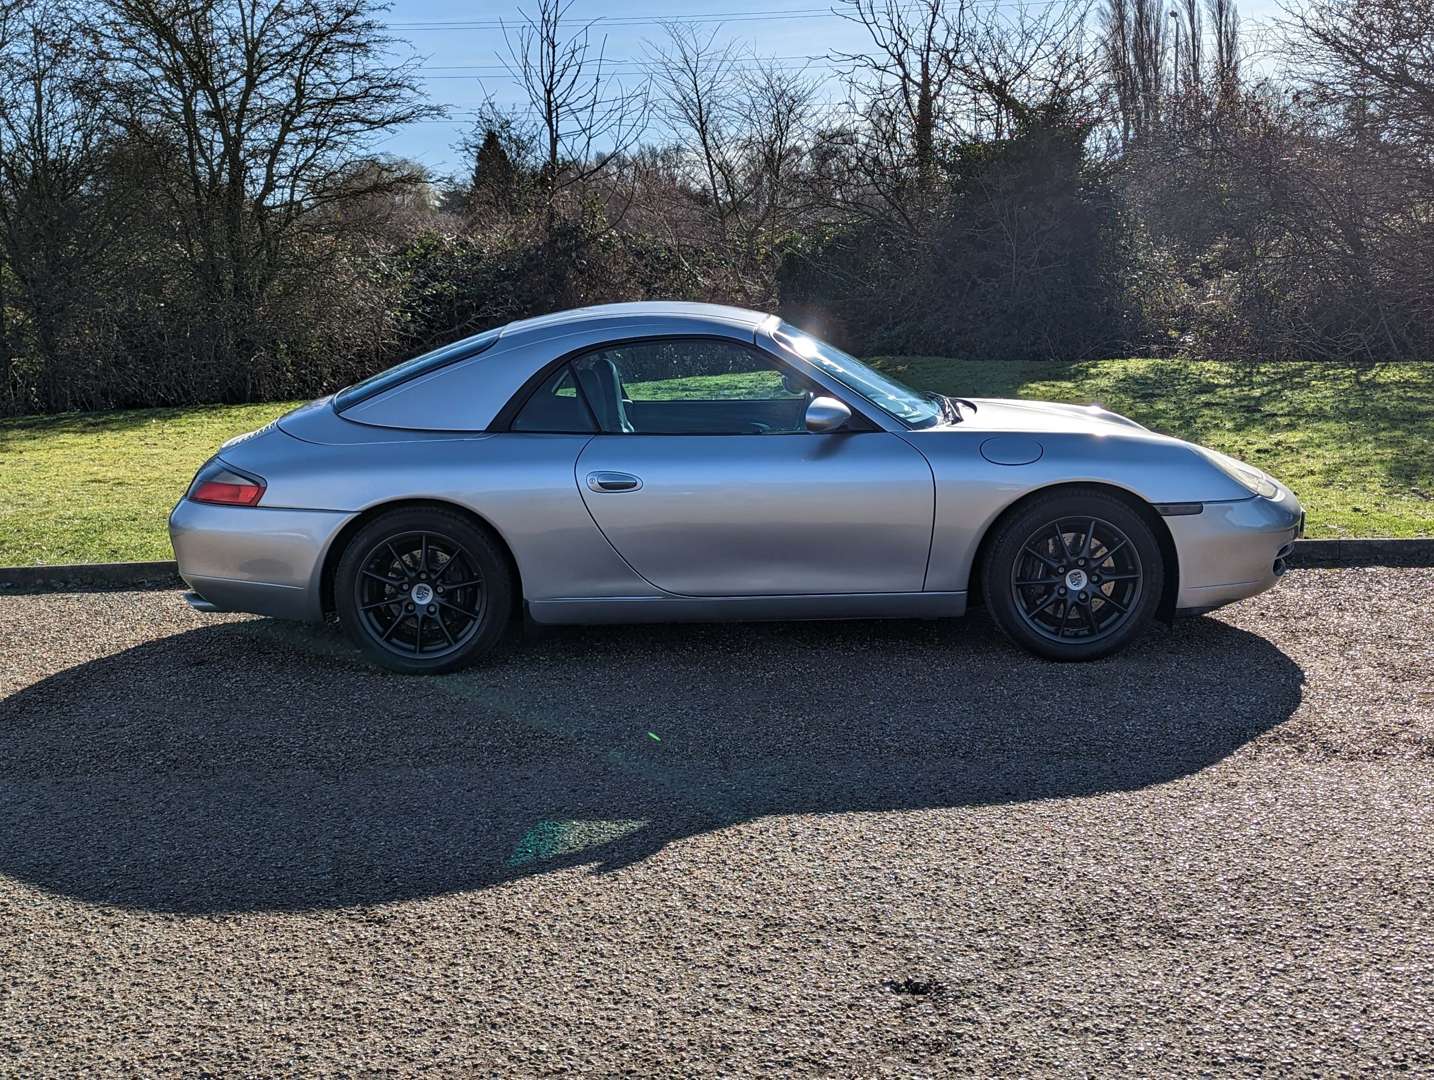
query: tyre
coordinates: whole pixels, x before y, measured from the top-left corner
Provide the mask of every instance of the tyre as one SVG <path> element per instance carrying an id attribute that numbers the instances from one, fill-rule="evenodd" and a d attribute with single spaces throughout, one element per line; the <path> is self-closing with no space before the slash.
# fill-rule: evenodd
<path id="1" fill-rule="evenodd" d="M 1121 649 L 1147 629 L 1156 612 L 1163 591 L 1165 570 L 1160 547 L 1146 518 L 1120 498 L 1097 491 L 1060 491 L 1038 496 L 998 524 L 986 559 L 982 582 L 987 606 L 1002 631 L 1031 652 L 1058 661 L 1093 660 Z"/>
<path id="2" fill-rule="evenodd" d="M 437 508 L 411 508 L 386 512 L 362 528 L 347 545 L 336 568 L 334 587 L 335 605 L 346 633 L 370 660 L 388 669 L 407 674 L 432 674 L 454 670 L 481 658 L 501 640 L 510 622 L 514 584 L 505 558 L 491 535 L 461 514 Z"/>

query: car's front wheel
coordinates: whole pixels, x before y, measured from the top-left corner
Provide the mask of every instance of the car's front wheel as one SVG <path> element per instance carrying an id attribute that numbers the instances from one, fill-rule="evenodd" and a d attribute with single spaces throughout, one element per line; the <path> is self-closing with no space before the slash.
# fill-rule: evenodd
<path id="1" fill-rule="evenodd" d="M 1092 660 L 1119 650 L 1147 629 L 1158 608 L 1164 584 L 1163 558 L 1156 537 L 1144 517 L 1120 498 L 1098 491 L 1067 491 L 1038 496 L 999 525 L 985 563 L 983 582 L 985 601 L 999 627 L 1018 643 L 1041 656 L 1064 661 Z"/>
<path id="2" fill-rule="evenodd" d="M 509 623 L 512 607 L 512 577 L 504 557 L 488 534 L 461 514 L 437 508 L 411 508 L 386 512 L 361 528 L 345 548 L 335 572 L 335 606 L 347 634 L 370 659 L 391 670 L 411 674 L 448 672 L 478 659 L 500 641 Z"/>

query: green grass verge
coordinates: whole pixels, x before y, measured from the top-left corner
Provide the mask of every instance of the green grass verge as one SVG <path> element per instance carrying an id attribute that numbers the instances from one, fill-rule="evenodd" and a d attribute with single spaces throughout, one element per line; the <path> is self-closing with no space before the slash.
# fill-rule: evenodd
<path id="1" fill-rule="evenodd" d="M 229 437 L 265 424 L 292 405 L 266 404 L 60 415 L 0 421 L 0 565 L 172 559 L 166 517 L 200 465 Z"/>
<path id="2" fill-rule="evenodd" d="M 1351 366 L 1305 363 L 1246 364 L 1144 360 L 1113 360 L 1078 364 L 959 362 L 941 358 L 901 357 L 879 361 L 886 370 L 915 386 L 958 395 L 1024 397 L 1083 403 L 1096 400 L 1157 430 L 1200 442 L 1262 466 L 1294 488 L 1308 509 L 1311 536 L 1434 536 L 1434 363 Z M 197 468 L 224 439 L 262 424 L 292 406 L 269 404 L 63 415 L 0 421 L 0 565 L 162 559 L 171 557 L 165 527 L 166 515 Z"/>

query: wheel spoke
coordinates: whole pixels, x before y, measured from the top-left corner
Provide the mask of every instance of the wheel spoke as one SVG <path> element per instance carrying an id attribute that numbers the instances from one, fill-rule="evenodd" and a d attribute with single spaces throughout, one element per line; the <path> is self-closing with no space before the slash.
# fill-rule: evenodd
<path id="1" fill-rule="evenodd" d="M 1062 579 L 1058 577 L 1052 577 L 1050 578 L 1041 578 L 1016 580 L 1013 584 L 1018 587 L 1022 587 L 1042 585 L 1051 585 L 1058 584 Z"/>
<path id="2" fill-rule="evenodd" d="M 406 577 L 412 576 L 404 559 L 390 541 L 385 543 L 385 545 L 397 564 L 401 573 Z"/>
<path id="3" fill-rule="evenodd" d="M 361 605 L 359 610 L 364 611 L 372 610 L 378 608 L 390 606 L 399 602 L 400 597 L 393 597 Z"/>
<path id="4" fill-rule="evenodd" d="M 1138 580 L 1140 576 L 1139 573 L 1131 572 L 1132 573 L 1114 574 L 1101 574 L 1101 583 L 1112 582 L 1131 581 Z"/>
<path id="5" fill-rule="evenodd" d="M 402 585 L 402 579 L 394 579 L 374 572 L 366 569 L 361 572 L 366 576 L 382 582 L 387 585 L 396 587 Z"/>
<path id="6" fill-rule="evenodd" d="M 434 616 L 433 620 L 439 627 L 450 646 L 455 644 L 455 640 L 452 635 L 448 630 L 440 614 Z"/>
<path id="7" fill-rule="evenodd" d="M 1026 613 L 1032 618 L 1048 608 L 1059 599 L 1059 594 L 1052 592 L 1040 605 Z"/>
<path id="8" fill-rule="evenodd" d="M 476 578 L 469 580 L 460 582 L 456 584 L 445 585 L 445 588 L 449 591 L 455 591 L 459 589 L 482 584 L 482 578 Z"/>
<path id="9" fill-rule="evenodd" d="M 1073 559 L 1072 553 L 1066 541 L 1064 531 L 1060 522 L 1055 522 L 1054 527 L 1057 538 L 1068 562 Z"/>
<path id="10" fill-rule="evenodd" d="M 435 603 L 440 606 L 459 613 L 469 618 L 476 618 L 477 614 L 476 610 L 469 610 L 448 601 L 444 599 L 435 597 Z"/>
<path id="11" fill-rule="evenodd" d="M 1122 538 L 1115 546 L 1106 550 L 1101 557 L 1100 561 L 1100 565 L 1105 565 L 1112 558 L 1115 553 L 1119 551 L 1128 544 L 1128 539 Z"/>
<path id="12" fill-rule="evenodd" d="M 424 614 L 420 611 L 415 611 L 415 639 L 414 650 L 416 654 L 421 654 L 422 650 L 422 637 Z"/>
<path id="13" fill-rule="evenodd" d="M 386 641 L 390 638 L 399 625 L 404 621 L 404 617 L 401 613 L 399 617 L 395 618 L 381 636 L 381 640 Z"/>
<path id="14" fill-rule="evenodd" d="M 1123 605 L 1111 596 L 1100 592 L 1099 596 L 1105 603 L 1109 604 L 1122 614 L 1127 612 L 1128 608 Z"/>
<path id="15" fill-rule="evenodd" d="M 1093 517 L 1090 521 L 1088 528 L 1082 547 L 1081 553 L 1083 557 L 1090 558 L 1092 551 L 1092 546 L 1094 542 L 1094 534 L 1096 525 L 1096 521 Z"/>
<path id="16" fill-rule="evenodd" d="M 1056 561 L 1037 551 L 1028 544 L 1023 548 L 1023 552 L 1030 554 L 1052 569 L 1058 568 L 1060 564 Z"/>
<path id="17" fill-rule="evenodd" d="M 1080 605 L 1079 609 L 1084 617 L 1089 627 L 1091 637 L 1098 634 L 1098 628 L 1093 611 L 1089 603 Z"/>

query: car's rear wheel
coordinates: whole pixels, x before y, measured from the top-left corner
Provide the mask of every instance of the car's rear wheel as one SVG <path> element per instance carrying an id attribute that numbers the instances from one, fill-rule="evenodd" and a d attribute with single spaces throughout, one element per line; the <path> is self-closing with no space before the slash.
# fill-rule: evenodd
<path id="1" fill-rule="evenodd" d="M 351 540 L 340 558 L 335 577 L 335 606 L 347 634 L 370 659 L 392 670 L 410 674 L 446 672 L 469 664 L 491 650 L 503 638 L 512 610 L 512 578 L 503 555 L 486 532 L 460 514 L 436 508 L 412 508 L 386 512 L 362 528 Z"/>
<path id="2" fill-rule="evenodd" d="M 985 565 L 983 583 L 987 605 L 1000 628 L 1029 651 L 1055 660 L 1072 661 L 1096 659 L 1121 649 L 1147 629 L 1158 607 L 1165 579 L 1161 549 L 1149 524 L 1139 512 L 1120 498 L 1097 491 L 1070 491 L 1038 496 L 997 526 Z"/>

